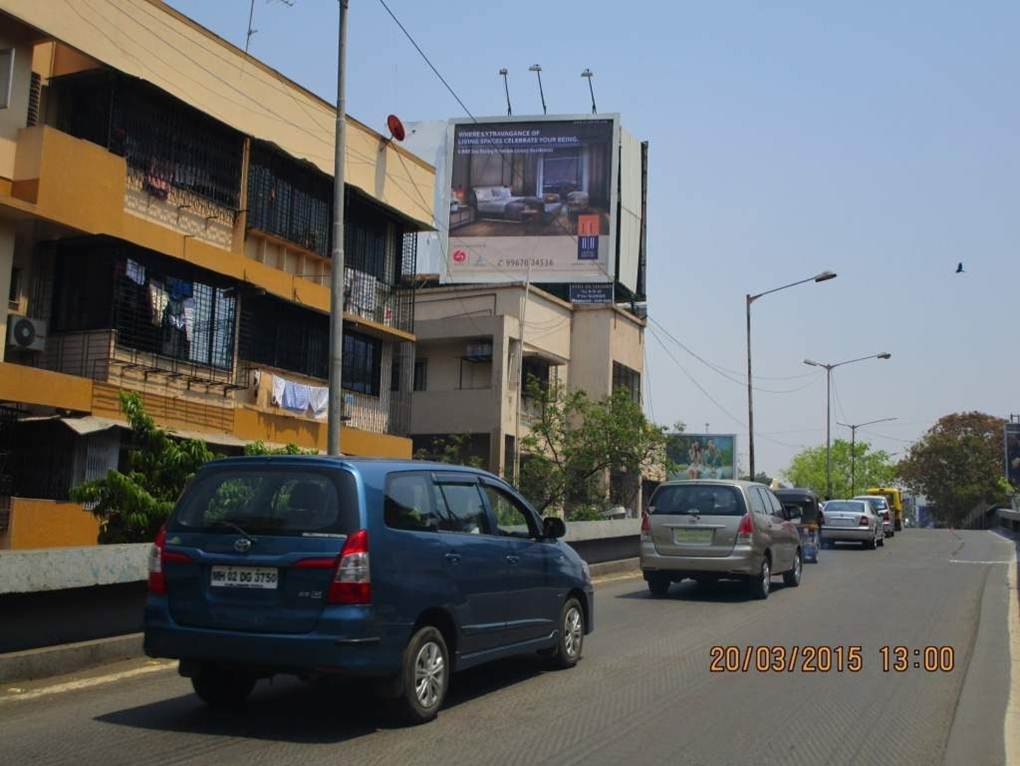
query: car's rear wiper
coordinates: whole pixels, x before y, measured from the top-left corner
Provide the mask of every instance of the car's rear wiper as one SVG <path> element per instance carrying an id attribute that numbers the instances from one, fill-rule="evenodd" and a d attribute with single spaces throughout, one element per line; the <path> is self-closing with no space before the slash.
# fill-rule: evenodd
<path id="1" fill-rule="evenodd" d="M 219 527 L 227 527 L 236 531 L 244 537 L 250 539 L 255 539 L 253 535 L 250 534 L 239 525 L 233 522 L 225 520 L 220 520 L 209 525 L 214 528 Z"/>

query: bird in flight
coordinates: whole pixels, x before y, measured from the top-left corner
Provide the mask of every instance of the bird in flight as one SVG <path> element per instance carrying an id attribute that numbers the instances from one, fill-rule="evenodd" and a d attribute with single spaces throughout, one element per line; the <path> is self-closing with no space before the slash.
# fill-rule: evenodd
<path id="1" fill-rule="evenodd" d="M 963 262 L 959 262 L 956 269 L 955 273 L 957 274 L 964 273 L 964 267 L 962 263 Z"/>

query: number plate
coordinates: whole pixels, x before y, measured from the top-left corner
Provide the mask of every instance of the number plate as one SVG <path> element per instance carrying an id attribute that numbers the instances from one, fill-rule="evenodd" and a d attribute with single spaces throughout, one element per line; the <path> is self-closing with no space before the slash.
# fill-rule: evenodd
<path id="1" fill-rule="evenodd" d="M 212 566 L 210 583 L 211 587 L 226 587 L 256 589 L 276 589 L 278 581 L 278 570 L 274 568 L 260 567 Z"/>
<path id="2" fill-rule="evenodd" d="M 674 543 L 679 544 L 711 544 L 713 536 L 713 529 L 707 529 L 677 528 L 673 530 Z"/>
<path id="3" fill-rule="evenodd" d="M 834 518 L 832 521 L 833 526 L 857 526 L 858 520 L 856 517 L 851 519 L 849 518 Z"/>

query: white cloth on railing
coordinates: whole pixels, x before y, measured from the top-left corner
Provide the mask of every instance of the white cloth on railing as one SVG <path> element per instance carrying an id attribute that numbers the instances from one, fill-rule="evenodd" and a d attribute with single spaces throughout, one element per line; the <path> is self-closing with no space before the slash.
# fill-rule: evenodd
<path id="1" fill-rule="evenodd" d="M 282 406 L 283 397 L 286 380 L 280 376 L 270 375 L 272 389 L 271 398 L 271 404 L 278 406 Z"/>
<path id="2" fill-rule="evenodd" d="M 282 406 L 286 409 L 303 413 L 309 408 L 310 389 L 310 385 L 289 381 L 285 381 L 282 402 Z"/>
<path id="3" fill-rule="evenodd" d="M 309 401 L 313 414 L 316 419 L 322 419 L 326 417 L 328 413 L 329 392 L 327 387 L 312 386 L 310 389 L 310 396 Z"/>

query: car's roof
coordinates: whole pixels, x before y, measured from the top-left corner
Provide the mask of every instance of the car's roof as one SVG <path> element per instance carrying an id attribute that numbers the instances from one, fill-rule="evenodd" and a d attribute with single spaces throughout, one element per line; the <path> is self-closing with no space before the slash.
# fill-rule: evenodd
<path id="1" fill-rule="evenodd" d="M 782 488 L 773 491 L 778 497 L 801 498 L 808 499 L 810 498 L 817 499 L 817 494 L 812 490 L 805 488 Z"/>
<path id="2" fill-rule="evenodd" d="M 839 498 L 827 501 L 826 505 L 833 503 L 848 503 L 865 504 L 865 500 L 858 498 Z"/>
<path id="3" fill-rule="evenodd" d="M 453 471 L 461 473 L 470 473 L 491 478 L 499 478 L 486 471 L 473 467 L 419 460 L 391 458 L 378 458 L 346 456 L 308 455 L 269 455 L 265 456 L 249 456 L 225 458 L 208 463 L 205 467 L 243 466 L 285 464 L 305 464 L 320 467 L 349 467 L 366 476 L 376 476 L 398 470 L 437 471 Z"/>
<path id="4" fill-rule="evenodd" d="M 682 479 L 678 480 L 670 480 L 662 483 L 660 486 L 693 485 L 700 485 L 709 486 L 713 485 L 732 486 L 743 488 L 757 486 L 767 488 L 767 486 L 761 483 L 741 480 L 721 479 Z"/>
<path id="5" fill-rule="evenodd" d="M 860 500 L 867 499 L 873 499 L 878 500 L 887 501 L 887 498 L 883 495 L 874 495 L 868 494 L 866 495 L 855 495 L 852 499 Z"/>

